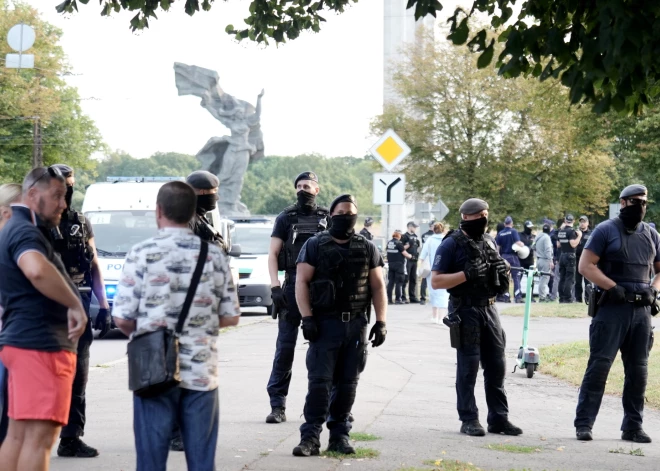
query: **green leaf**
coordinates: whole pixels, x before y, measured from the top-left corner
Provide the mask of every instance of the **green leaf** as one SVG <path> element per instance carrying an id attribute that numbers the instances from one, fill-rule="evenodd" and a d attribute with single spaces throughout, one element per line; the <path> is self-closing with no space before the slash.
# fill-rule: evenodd
<path id="1" fill-rule="evenodd" d="M 231 24 L 230 24 L 226 26 L 225 31 L 226 33 L 231 34 L 235 33 L 235 29 L 233 25 Z"/>
<path id="2" fill-rule="evenodd" d="M 491 40 L 491 43 L 479 57 L 477 61 L 477 67 L 480 69 L 486 68 L 492 61 L 494 52 L 494 40 Z"/>
<path id="3" fill-rule="evenodd" d="M 469 33 L 468 20 L 467 18 L 464 18 L 459 25 L 454 31 L 449 34 L 447 38 L 452 41 L 456 45 L 463 45 L 467 41 Z"/>

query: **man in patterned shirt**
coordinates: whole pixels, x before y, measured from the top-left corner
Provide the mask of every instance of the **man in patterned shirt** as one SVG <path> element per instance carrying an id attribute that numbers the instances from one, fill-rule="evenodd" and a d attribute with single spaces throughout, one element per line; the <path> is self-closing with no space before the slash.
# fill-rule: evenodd
<path id="1" fill-rule="evenodd" d="M 134 397 L 134 427 L 138 471 L 165 471 L 171 431 L 178 416 L 183 434 L 184 449 L 189 470 L 213 470 L 219 423 L 217 338 L 220 328 L 238 324 L 240 309 L 227 258 L 219 247 L 210 243 L 207 260 L 180 338 L 179 357 L 182 382 L 179 386 L 153 398 Z M 114 301 L 113 316 L 118 327 L 127 335 L 153 331 L 163 327 L 174 329 L 192 277 L 201 245 L 200 239 L 187 226 L 195 213 L 196 197 L 193 188 L 184 182 L 174 181 L 162 186 L 157 196 L 156 217 L 159 230 L 158 235 L 134 246 L 128 254 Z"/>

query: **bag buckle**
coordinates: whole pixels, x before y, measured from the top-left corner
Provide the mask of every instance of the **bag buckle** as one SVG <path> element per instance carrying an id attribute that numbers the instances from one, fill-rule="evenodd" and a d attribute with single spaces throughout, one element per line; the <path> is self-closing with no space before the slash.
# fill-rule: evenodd
<path id="1" fill-rule="evenodd" d="M 350 322 L 351 318 L 351 313 L 349 312 L 342 312 L 341 314 L 341 318 L 342 322 Z"/>

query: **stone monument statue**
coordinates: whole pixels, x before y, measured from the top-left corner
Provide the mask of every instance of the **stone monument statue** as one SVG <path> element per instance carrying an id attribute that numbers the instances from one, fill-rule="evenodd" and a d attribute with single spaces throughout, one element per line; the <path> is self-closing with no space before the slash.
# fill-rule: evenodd
<path id="1" fill-rule="evenodd" d="M 218 209 L 223 216 L 237 216 L 250 214 L 247 208 L 240 200 L 240 196 L 245 173 L 250 162 L 264 157 L 264 149 L 263 136 L 260 125 L 261 101 L 264 91 L 258 94 L 256 108 L 246 101 L 240 100 L 224 92 L 220 86 L 217 72 L 199 67 L 178 63 L 174 63 L 175 81 L 179 96 L 184 95 L 193 95 L 201 98 L 201 106 L 231 131 L 231 136 L 212 137 L 197 154 L 202 167 L 218 176 L 220 181 L 219 192 Z"/>

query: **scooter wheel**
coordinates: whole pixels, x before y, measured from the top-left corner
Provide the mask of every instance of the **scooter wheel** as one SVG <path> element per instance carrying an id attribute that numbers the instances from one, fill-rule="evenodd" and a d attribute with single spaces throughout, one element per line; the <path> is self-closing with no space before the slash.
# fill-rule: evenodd
<path id="1" fill-rule="evenodd" d="M 534 374 L 535 366 L 534 364 L 528 363 L 527 362 L 526 367 L 527 378 L 532 378 Z"/>

